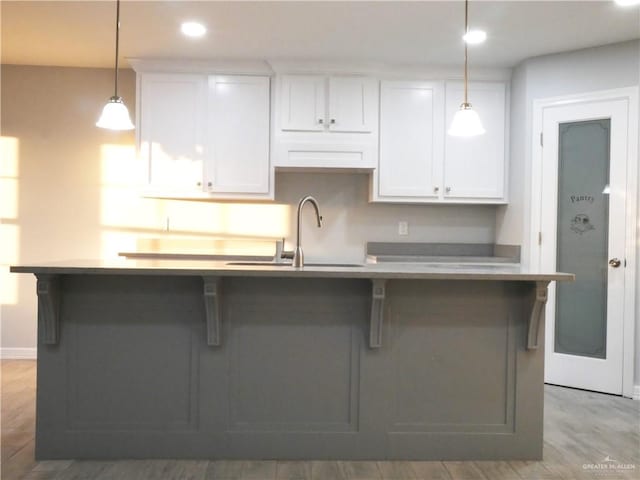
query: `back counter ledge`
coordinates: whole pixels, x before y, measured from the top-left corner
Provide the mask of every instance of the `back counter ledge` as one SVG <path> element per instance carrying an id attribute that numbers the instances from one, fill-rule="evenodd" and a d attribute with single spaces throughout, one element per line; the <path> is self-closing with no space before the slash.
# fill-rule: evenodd
<path id="1" fill-rule="evenodd" d="M 373 459 L 422 460 L 541 459 L 543 442 L 543 350 L 544 306 L 549 282 L 573 280 L 572 274 L 532 273 L 514 266 L 436 268 L 422 265 L 374 265 L 358 267 L 310 267 L 230 266 L 220 262 L 129 260 L 111 263 L 87 261 L 12 267 L 13 272 L 36 274 L 38 301 L 38 351 L 36 457 L 40 459 L 198 458 L 205 459 Z"/>

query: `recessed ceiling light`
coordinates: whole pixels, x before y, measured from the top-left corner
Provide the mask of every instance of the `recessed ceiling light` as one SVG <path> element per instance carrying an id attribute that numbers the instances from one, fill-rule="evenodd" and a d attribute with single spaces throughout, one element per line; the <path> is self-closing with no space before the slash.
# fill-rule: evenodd
<path id="1" fill-rule="evenodd" d="M 486 40 L 487 36 L 486 32 L 479 30 L 470 30 L 463 36 L 463 40 L 468 44 L 478 44 L 482 43 Z"/>
<path id="2" fill-rule="evenodd" d="M 181 32 L 185 35 L 189 37 L 202 37 L 207 31 L 205 26 L 201 23 L 195 22 L 189 21 L 191 22 L 183 22 L 181 25 Z"/>
<path id="3" fill-rule="evenodd" d="M 640 4 L 640 0 L 615 0 L 615 3 L 621 6 L 629 6 L 638 5 Z"/>

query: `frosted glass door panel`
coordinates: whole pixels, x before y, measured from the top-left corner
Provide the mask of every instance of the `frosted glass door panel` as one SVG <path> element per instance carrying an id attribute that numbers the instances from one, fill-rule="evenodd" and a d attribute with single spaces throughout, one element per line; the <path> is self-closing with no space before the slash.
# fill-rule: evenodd
<path id="1" fill-rule="evenodd" d="M 602 193 L 609 182 L 610 119 L 564 123 L 559 124 L 558 211 L 557 244 L 557 271 L 576 273 L 575 283 L 558 282 L 555 325 L 555 352 L 597 358 L 606 358 L 608 241 L 609 217 L 609 195 Z"/>

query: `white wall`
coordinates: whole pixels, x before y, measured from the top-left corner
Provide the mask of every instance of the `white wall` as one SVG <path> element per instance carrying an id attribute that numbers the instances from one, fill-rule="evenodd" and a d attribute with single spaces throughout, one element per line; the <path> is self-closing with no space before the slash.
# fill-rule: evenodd
<path id="1" fill-rule="evenodd" d="M 369 178 L 364 174 L 278 173 L 276 177 L 276 202 L 269 204 L 228 204 L 145 199 L 138 196 L 141 165 L 134 155 L 134 132 L 116 133 L 97 129 L 94 125 L 102 106 L 112 92 L 112 71 L 108 69 L 37 67 L 3 65 L 1 70 L 2 92 L 2 167 L 0 171 L 0 215 L 2 219 L 0 258 L 0 290 L 2 294 L 0 344 L 5 355 L 34 355 L 36 343 L 36 301 L 34 276 L 7 273 L 8 265 L 86 258 L 113 258 L 119 251 L 135 249 L 138 240 L 190 235 L 197 239 L 220 238 L 288 237 L 288 248 L 294 240 L 295 208 L 300 197 L 312 193 L 319 200 L 325 226 L 319 230 L 314 226 L 312 212 L 304 211 L 304 246 L 307 260 L 362 261 L 366 241 L 464 242 L 492 243 L 495 235 L 495 206 L 430 206 L 376 205 L 367 203 Z M 135 104 L 133 71 L 122 71 L 120 90 L 131 110 Z M 409 221 L 409 236 L 397 236 L 398 220 Z M 171 218 L 172 232 L 163 231 L 167 216 Z"/>
<path id="2" fill-rule="evenodd" d="M 494 243 L 495 206 L 451 206 L 445 205 L 433 206 L 374 204 L 368 203 L 369 175 L 363 174 L 277 173 L 276 178 L 276 201 L 294 207 L 302 196 L 312 193 L 318 201 L 324 220 L 322 229 L 315 227 L 315 217 L 310 206 L 306 206 L 303 215 L 303 242 L 305 257 L 308 261 L 319 260 L 363 261 L 366 241 L 449 242 L 476 243 Z M 398 236 L 398 220 L 409 221 L 409 236 Z M 287 247 L 294 241 L 295 215 L 291 215 L 291 233 Z"/>
<path id="3" fill-rule="evenodd" d="M 538 99 L 640 85 L 640 40 L 528 59 L 514 69 L 512 80 L 510 184 L 510 205 L 497 208 L 496 225 L 496 243 L 522 243 L 522 258 L 526 260 L 529 254 L 530 194 L 533 101 Z M 635 384 L 640 384 L 640 304 L 640 282 L 638 278 L 636 300 L 636 353 Z M 637 252 L 638 263 L 636 272 L 640 274 L 640 243 Z"/>

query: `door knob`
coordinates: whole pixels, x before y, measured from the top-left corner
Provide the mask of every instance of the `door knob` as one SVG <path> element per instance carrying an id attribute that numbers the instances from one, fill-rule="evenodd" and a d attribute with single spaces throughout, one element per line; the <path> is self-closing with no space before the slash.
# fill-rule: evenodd
<path id="1" fill-rule="evenodd" d="M 614 258 L 608 261 L 609 265 L 610 266 L 614 268 L 618 268 L 621 264 L 621 262 L 619 259 L 615 258 Z"/>

